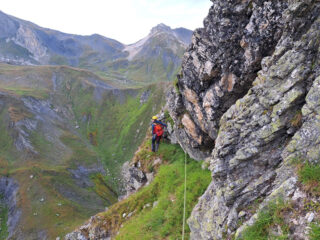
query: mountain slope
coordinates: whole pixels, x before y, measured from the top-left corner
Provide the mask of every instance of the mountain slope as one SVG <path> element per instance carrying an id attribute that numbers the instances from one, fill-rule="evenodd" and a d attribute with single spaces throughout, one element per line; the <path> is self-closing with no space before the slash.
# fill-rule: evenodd
<path id="1" fill-rule="evenodd" d="M 90 216 L 102 210 L 107 206 L 116 202 L 121 189 L 120 169 L 123 163 L 130 159 L 145 135 L 150 117 L 159 110 L 163 100 L 164 84 L 132 89 L 120 88 L 115 84 L 88 71 L 62 66 L 37 66 L 31 67 L 0 64 L 0 126 L 1 130 L 0 143 L 0 158 L 1 172 L 0 191 L 2 195 L 2 201 L 8 208 L 8 234 L 10 239 L 53 239 L 70 231 Z M 2 229 L 0 233 L 5 235 L 6 229 Z"/>
<path id="2" fill-rule="evenodd" d="M 15 63 L 50 64 L 64 64 L 74 66 L 78 66 L 81 57 L 90 52 L 98 57 L 101 57 L 101 61 L 109 60 L 113 59 L 122 54 L 123 44 L 111 39 L 106 38 L 98 35 L 86 36 L 81 36 L 64 33 L 49 29 L 42 28 L 34 24 L 8 15 L 0 11 L 0 20 L 1 24 L 0 33 L 1 39 L 4 44 L 3 48 L 1 50 L 2 59 Z M 15 55 L 14 48 L 18 48 L 18 46 L 22 47 L 29 55 L 18 54 L 20 55 Z M 13 45 L 11 49 L 6 46 Z"/>
<path id="3" fill-rule="evenodd" d="M 181 148 L 177 145 L 168 144 L 166 141 L 162 142 L 158 153 L 151 153 L 151 136 L 149 136 L 136 153 L 134 159 L 130 164 L 135 165 L 135 160 L 141 164 L 140 168 L 146 174 L 155 174 L 154 180 L 147 186 L 143 188 L 138 192 L 119 202 L 110 207 L 106 212 L 100 213 L 93 217 L 84 225 L 77 230 L 67 235 L 65 240 L 94 239 L 104 239 L 108 238 L 129 240 L 144 239 L 180 239 L 182 236 L 182 228 L 183 216 L 184 162 L 186 157 L 187 161 L 188 183 L 186 209 L 186 217 L 190 216 L 191 211 L 197 201 L 198 197 L 203 193 L 210 180 L 210 171 L 201 169 L 201 163 L 197 162 L 185 155 Z M 185 232 L 189 233 L 189 228 L 187 227 Z"/>
<path id="4" fill-rule="evenodd" d="M 53 30 L 40 27 L 34 24 L 8 15 L 0 11 L 0 61 L 14 64 L 57 65 L 67 65 L 91 70 L 110 78 L 116 79 L 122 82 L 134 81 L 141 82 L 151 82 L 168 80 L 172 80 L 181 62 L 180 60 L 186 47 L 190 42 L 192 32 L 184 28 L 174 29 L 161 24 L 154 28 L 148 36 L 144 39 L 135 44 L 127 46 L 115 40 L 104 37 L 96 34 L 89 36 L 82 36 L 64 33 Z"/>

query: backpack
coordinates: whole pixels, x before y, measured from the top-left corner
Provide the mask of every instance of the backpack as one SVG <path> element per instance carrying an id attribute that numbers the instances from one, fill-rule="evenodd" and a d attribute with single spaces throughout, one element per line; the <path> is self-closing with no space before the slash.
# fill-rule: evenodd
<path id="1" fill-rule="evenodd" d="M 164 132 L 162 127 L 161 124 L 156 124 L 154 127 L 154 134 L 155 134 L 159 137 L 163 135 Z"/>

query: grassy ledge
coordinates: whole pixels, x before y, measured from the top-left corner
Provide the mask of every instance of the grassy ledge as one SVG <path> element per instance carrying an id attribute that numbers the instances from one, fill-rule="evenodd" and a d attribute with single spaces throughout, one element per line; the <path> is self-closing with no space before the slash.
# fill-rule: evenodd
<path id="1" fill-rule="evenodd" d="M 242 234 L 240 238 L 242 240 L 263 240 L 274 239 L 281 240 L 288 239 L 289 227 L 284 220 L 284 212 L 285 212 L 291 209 L 290 203 L 286 203 L 282 200 L 278 200 L 277 202 L 273 202 L 269 204 L 266 208 L 259 213 L 256 221 L 253 225 L 248 227 Z M 282 233 L 279 237 L 272 234 L 272 228 L 280 226 Z"/>
<path id="2" fill-rule="evenodd" d="M 149 157 L 161 157 L 163 164 L 157 170 L 156 176 L 152 183 L 126 199 L 111 206 L 107 212 L 100 214 L 103 224 L 102 228 L 108 228 L 106 230 L 114 235 L 118 233 L 115 239 L 124 239 L 128 240 L 133 239 L 176 239 L 181 238 L 183 211 L 184 173 L 184 164 L 185 154 L 179 146 L 165 143 L 161 143 L 159 152 L 157 154 L 151 153 L 150 140 L 143 146 L 148 148 L 150 153 Z M 201 169 L 201 163 L 193 160 L 187 156 L 187 203 L 186 216 L 189 217 L 193 208 L 197 202 L 199 197 L 203 194 L 211 180 L 210 171 Z M 190 230 L 187 225 L 186 234 L 188 240 Z M 147 154 L 145 149 L 138 154 Z"/>
<path id="3" fill-rule="evenodd" d="M 304 186 L 306 191 L 314 195 L 320 196 L 320 165 L 309 164 L 308 162 L 303 165 L 299 167 L 298 173 L 299 179 Z"/>

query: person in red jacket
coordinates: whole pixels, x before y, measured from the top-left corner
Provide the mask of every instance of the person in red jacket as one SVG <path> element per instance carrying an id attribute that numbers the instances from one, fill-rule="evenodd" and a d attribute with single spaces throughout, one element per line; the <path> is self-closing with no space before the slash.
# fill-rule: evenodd
<path id="1" fill-rule="evenodd" d="M 157 116 L 153 116 L 152 119 L 152 150 L 153 152 L 157 152 L 159 148 L 160 141 L 162 137 L 164 131 L 163 128 L 166 127 L 167 127 L 167 125 L 158 120 Z"/>

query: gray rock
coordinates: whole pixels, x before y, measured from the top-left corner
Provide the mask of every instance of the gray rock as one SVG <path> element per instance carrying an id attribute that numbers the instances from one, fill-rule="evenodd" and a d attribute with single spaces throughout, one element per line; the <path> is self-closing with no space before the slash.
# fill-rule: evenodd
<path id="1" fill-rule="evenodd" d="M 140 104 L 143 104 L 148 101 L 149 97 L 150 97 L 151 91 L 149 90 L 145 91 L 144 91 L 141 96 L 140 99 Z"/>
<path id="2" fill-rule="evenodd" d="M 123 185 L 125 189 L 126 192 L 124 196 L 120 197 L 121 199 L 126 197 L 135 192 L 147 183 L 148 180 L 145 174 L 142 170 L 140 170 L 138 166 L 132 166 L 131 167 L 130 162 L 125 162 L 122 168 Z"/>
<path id="3" fill-rule="evenodd" d="M 316 215 L 312 212 L 308 212 L 310 213 L 307 213 L 306 217 L 305 217 L 308 223 L 311 223 L 313 220 L 315 216 Z"/>
<path id="4" fill-rule="evenodd" d="M 236 232 L 238 237 L 245 227 L 255 222 L 257 214 L 245 216 L 249 220 L 239 227 L 239 213 L 259 198 L 263 200 L 258 209 L 263 209 L 270 202 L 280 197 L 289 201 L 297 189 L 297 178 L 291 161 L 298 157 L 317 164 L 320 153 L 319 100 L 320 85 L 319 48 L 320 26 L 320 2 L 311 0 L 305 1 L 224 1 L 212 0 L 213 4 L 204 23 L 204 28 L 195 31 L 191 44 L 184 56 L 182 69 L 176 89 L 172 89 L 168 96 L 168 106 L 170 114 L 175 123 L 175 131 L 178 141 L 184 150 L 195 159 L 209 159 L 213 180 L 193 211 L 188 221 L 191 231 L 191 239 L 222 239 Z M 302 111 L 302 119 L 297 122 L 298 116 Z"/>
<path id="5" fill-rule="evenodd" d="M 170 114 L 176 123 L 178 140 L 184 149 L 195 159 L 203 159 L 209 156 L 213 146 L 219 130 L 219 121 L 221 117 L 228 109 L 233 104 L 247 92 L 256 76 L 259 69 L 262 58 L 269 55 L 274 50 L 281 35 L 284 23 L 281 17 L 288 4 L 286 1 L 221 1 L 215 0 L 204 22 L 204 27 L 195 31 L 192 38 L 192 42 L 184 56 L 181 73 L 179 77 L 178 85 L 179 93 L 171 92 L 168 97 Z M 189 121 L 180 121 L 188 115 Z"/>

